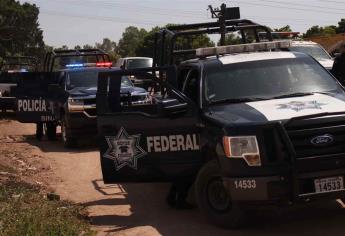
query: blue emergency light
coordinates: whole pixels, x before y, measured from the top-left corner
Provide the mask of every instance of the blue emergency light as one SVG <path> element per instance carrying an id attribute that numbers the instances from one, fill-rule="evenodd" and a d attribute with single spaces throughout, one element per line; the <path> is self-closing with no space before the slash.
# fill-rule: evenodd
<path id="1" fill-rule="evenodd" d="M 81 63 L 76 63 L 78 64 L 67 64 L 66 67 L 69 68 L 83 67 L 85 65 Z"/>

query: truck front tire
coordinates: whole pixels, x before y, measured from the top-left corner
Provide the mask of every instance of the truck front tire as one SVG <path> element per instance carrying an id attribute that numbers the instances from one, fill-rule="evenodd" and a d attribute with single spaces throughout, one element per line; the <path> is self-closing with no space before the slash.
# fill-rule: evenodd
<path id="1" fill-rule="evenodd" d="M 64 116 L 63 119 L 61 121 L 61 129 L 62 139 L 63 143 L 66 148 L 73 148 L 77 147 L 77 141 L 72 137 L 71 136 L 66 124 L 66 120 Z"/>
<path id="2" fill-rule="evenodd" d="M 48 138 L 48 140 L 52 141 L 56 140 L 56 129 L 57 127 L 55 123 L 49 122 L 51 123 L 47 123 L 45 124 L 46 130 L 46 134 Z"/>
<path id="3" fill-rule="evenodd" d="M 227 228 L 236 228 L 240 227 L 242 222 L 244 218 L 244 214 L 243 212 L 236 203 L 232 202 L 231 198 L 229 194 L 224 187 L 220 172 L 220 167 L 216 161 L 210 161 L 203 166 L 199 172 L 195 184 L 195 188 L 196 200 L 199 208 L 204 215 L 211 221 L 215 224 L 222 227 Z"/>
<path id="4" fill-rule="evenodd" d="M 41 141 L 44 134 L 43 125 L 43 123 L 36 123 L 36 139 L 39 141 Z"/>

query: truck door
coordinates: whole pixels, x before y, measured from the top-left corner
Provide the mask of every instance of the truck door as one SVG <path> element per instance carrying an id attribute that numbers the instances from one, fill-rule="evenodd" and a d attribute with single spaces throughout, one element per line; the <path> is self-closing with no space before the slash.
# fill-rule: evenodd
<path id="1" fill-rule="evenodd" d="M 202 147 L 200 143 L 199 130 L 197 126 L 199 120 L 197 107 L 194 102 L 189 99 L 172 85 L 177 85 L 176 78 L 176 71 L 174 67 L 152 69 L 124 70 L 100 74 L 98 88 L 97 101 L 98 125 L 101 163 L 104 183 L 168 181 L 186 176 L 194 176 L 200 168 L 202 162 L 201 153 Z M 123 76 L 137 76 L 143 79 L 147 88 L 145 100 L 138 101 L 134 93 L 123 93 L 121 82 Z M 160 73 L 160 78 L 155 77 Z"/>
<path id="2" fill-rule="evenodd" d="M 25 123 L 44 123 L 55 122 L 57 117 L 59 116 L 58 103 L 64 101 L 67 96 L 62 86 L 61 82 L 63 77 L 63 73 L 57 72 L 41 72 L 39 73 L 30 72 L 26 73 L 22 73 L 18 81 L 18 84 L 16 92 L 16 116 L 19 121 Z"/>

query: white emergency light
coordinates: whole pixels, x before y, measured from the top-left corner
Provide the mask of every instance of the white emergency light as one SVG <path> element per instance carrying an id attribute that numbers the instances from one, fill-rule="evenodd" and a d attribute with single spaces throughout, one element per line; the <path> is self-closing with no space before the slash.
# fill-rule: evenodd
<path id="1" fill-rule="evenodd" d="M 198 57 L 202 57 L 218 55 L 226 54 L 243 53 L 247 52 L 266 51 L 270 51 L 276 49 L 282 49 L 291 47 L 292 41 L 290 40 L 284 40 L 282 41 L 262 42 L 258 43 L 244 44 L 235 45 L 223 46 L 216 47 L 202 48 L 196 49 L 196 54 Z"/>

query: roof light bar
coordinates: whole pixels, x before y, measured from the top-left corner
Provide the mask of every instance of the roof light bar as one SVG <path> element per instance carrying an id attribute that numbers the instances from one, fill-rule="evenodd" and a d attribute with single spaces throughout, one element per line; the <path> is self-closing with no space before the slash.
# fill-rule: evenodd
<path id="1" fill-rule="evenodd" d="M 291 40 L 282 40 L 284 41 L 263 42 L 259 43 L 243 44 L 236 45 L 222 46 L 216 47 L 202 48 L 196 49 L 196 55 L 200 57 L 211 56 L 216 55 L 227 54 L 242 53 L 249 52 L 264 51 L 268 51 L 276 49 L 289 48 L 292 44 Z"/>
<path id="2" fill-rule="evenodd" d="M 95 63 L 82 63 L 68 64 L 64 66 L 67 68 L 72 68 L 89 67 L 110 67 L 112 66 L 112 62 L 99 62 Z"/>
<path id="3" fill-rule="evenodd" d="M 81 63 L 76 63 L 78 64 L 69 64 L 65 65 L 65 67 L 70 68 L 82 67 L 85 65 Z"/>
<path id="4" fill-rule="evenodd" d="M 98 67 L 111 67 L 112 66 L 112 62 L 97 62 L 96 65 Z"/>

